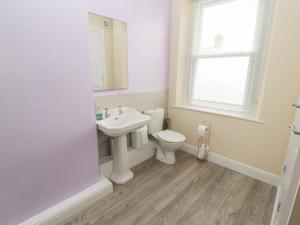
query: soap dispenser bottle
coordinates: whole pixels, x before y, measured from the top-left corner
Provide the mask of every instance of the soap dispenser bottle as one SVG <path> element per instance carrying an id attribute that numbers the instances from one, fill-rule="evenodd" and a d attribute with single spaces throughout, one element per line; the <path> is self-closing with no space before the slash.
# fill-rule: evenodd
<path id="1" fill-rule="evenodd" d="M 100 105 L 96 104 L 95 110 L 96 112 L 96 121 L 103 120 L 103 113 L 102 113 Z"/>

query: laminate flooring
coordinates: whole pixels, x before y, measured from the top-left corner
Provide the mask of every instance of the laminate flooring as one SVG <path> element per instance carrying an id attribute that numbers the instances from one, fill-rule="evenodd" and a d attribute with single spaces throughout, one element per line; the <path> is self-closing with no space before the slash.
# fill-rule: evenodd
<path id="1" fill-rule="evenodd" d="M 177 161 L 175 165 L 167 165 L 160 162 L 153 158 L 133 168 L 134 178 L 124 185 L 114 185 L 114 192 L 99 201 L 65 225 L 269 225 L 272 213 L 276 192 L 276 188 L 246 176 L 220 166 L 210 162 L 202 162 L 198 160 L 193 156 L 182 151 L 176 151 L 176 157 Z"/>

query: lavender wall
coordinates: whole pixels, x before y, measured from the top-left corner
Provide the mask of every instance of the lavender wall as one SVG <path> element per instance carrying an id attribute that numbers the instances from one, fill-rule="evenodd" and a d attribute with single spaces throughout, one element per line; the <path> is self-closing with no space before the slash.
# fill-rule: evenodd
<path id="1" fill-rule="evenodd" d="M 130 92 L 139 92 L 159 90 L 168 88 L 168 57 L 169 35 L 170 5 L 172 0 L 89 0 L 89 11 L 101 15 L 121 20 L 127 22 L 128 28 L 128 47 L 129 79 L 129 88 L 124 90 L 106 91 L 96 92 L 95 95 L 105 95 Z"/>
<path id="2" fill-rule="evenodd" d="M 0 223 L 5 225 L 16 224 L 46 209 L 94 184 L 98 179 L 98 169 L 96 137 L 89 69 L 87 7 L 87 0 L 55 0 L 33 1 L 4 0 L 0 2 L 0 112 Z M 101 92 L 100 95 L 114 93 L 146 91 L 157 90 L 167 88 L 168 75 L 168 40 L 170 5 L 170 0 L 89 0 L 89 10 L 98 14 L 122 20 L 128 22 L 129 48 L 129 74 L 130 86 L 128 90 L 119 91 Z"/>
<path id="3" fill-rule="evenodd" d="M 16 224 L 46 209 L 97 182 L 98 178 L 98 170 L 96 137 L 89 69 L 87 10 L 87 4 L 85 0 L 45 0 L 41 1 L 31 0 L 24 1 L 12 0 L 0 1 L 0 139 L 0 224 L 7 225 Z"/>

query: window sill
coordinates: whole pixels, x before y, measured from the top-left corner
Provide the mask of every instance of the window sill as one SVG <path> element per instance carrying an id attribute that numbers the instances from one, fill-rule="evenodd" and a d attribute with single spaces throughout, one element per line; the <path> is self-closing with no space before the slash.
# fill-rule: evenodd
<path id="1" fill-rule="evenodd" d="M 188 110 L 201 112 L 216 115 L 226 117 L 243 120 L 257 123 L 264 124 L 265 122 L 261 120 L 251 117 L 242 115 L 238 115 L 224 112 L 225 113 L 209 109 L 204 109 L 200 107 L 189 105 L 173 105 L 172 107 L 180 109 L 183 109 Z"/>

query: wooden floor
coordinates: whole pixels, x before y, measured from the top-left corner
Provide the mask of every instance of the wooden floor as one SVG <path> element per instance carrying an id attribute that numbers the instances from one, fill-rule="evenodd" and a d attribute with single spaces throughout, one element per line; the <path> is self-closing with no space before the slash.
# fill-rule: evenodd
<path id="1" fill-rule="evenodd" d="M 134 179 L 124 185 L 114 185 L 114 192 L 97 203 L 77 218 L 66 224 L 97 225 L 142 225 L 146 224 L 153 225 L 248 225 L 269 225 L 271 217 L 276 191 L 274 187 L 222 167 L 210 162 L 202 163 L 190 155 L 181 151 L 176 152 L 177 161 L 175 165 L 168 165 L 161 163 L 154 159 L 151 159 L 133 168 L 134 175 Z"/>

